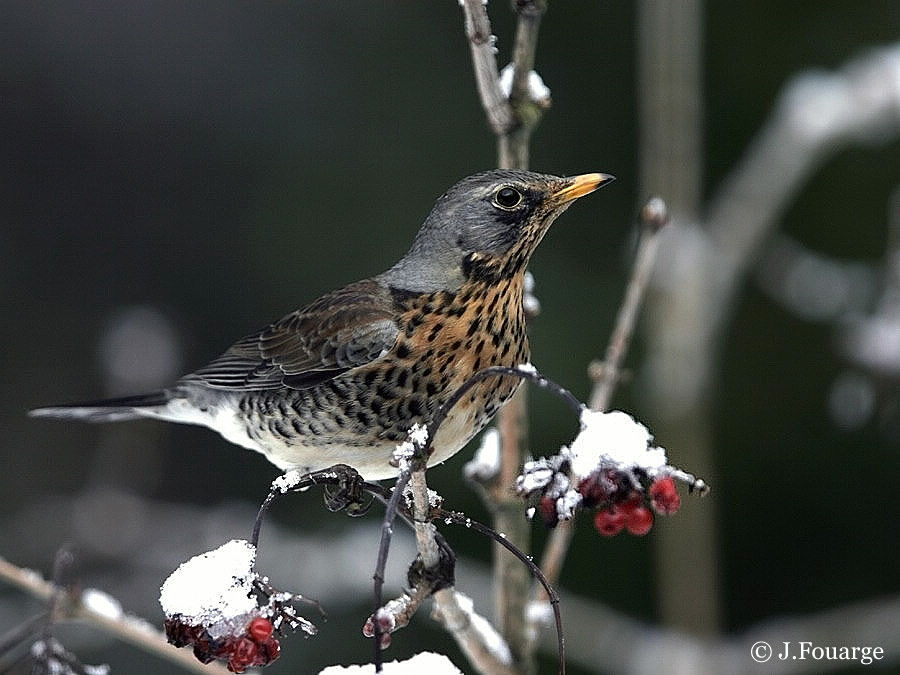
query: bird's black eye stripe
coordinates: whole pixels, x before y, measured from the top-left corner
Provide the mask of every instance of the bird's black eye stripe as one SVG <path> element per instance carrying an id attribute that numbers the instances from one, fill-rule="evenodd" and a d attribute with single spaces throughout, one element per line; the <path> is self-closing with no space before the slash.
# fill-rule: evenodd
<path id="1" fill-rule="evenodd" d="M 501 188 L 494 194 L 493 203 L 498 207 L 509 210 L 518 206 L 523 201 L 523 194 L 511 186 L 506 186 Z"/>

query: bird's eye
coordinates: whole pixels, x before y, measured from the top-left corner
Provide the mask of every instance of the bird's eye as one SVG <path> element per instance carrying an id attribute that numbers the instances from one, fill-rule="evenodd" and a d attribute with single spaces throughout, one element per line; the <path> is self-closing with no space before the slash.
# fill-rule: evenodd
<path id="1" fill-rule="evenodd" d="M 494 194 L 494 204 L 499 207 L 507 210 L 512 209 L 519 205 L 522 201 L 523 197 L 519 191 L 511 187 L 507 186 L 500 189 Z"/>

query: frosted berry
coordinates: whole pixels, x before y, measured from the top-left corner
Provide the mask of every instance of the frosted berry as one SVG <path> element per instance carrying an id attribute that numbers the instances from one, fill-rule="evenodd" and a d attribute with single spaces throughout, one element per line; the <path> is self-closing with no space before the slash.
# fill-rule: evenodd
<path id="1" fill-rule="evenodd" d="M 539 504 L 539 509 L 541 517 L 546 526 L 552 528 L 558 524 L 559 517 L 557 511 L 556 500 L 546 495 L 541 497 Z"/>
<path id="2" fill-rule="evenodd" d="M 653 508 L 660 514 L 672 514 L 678 511 L 680 507 L 681 500 L 676 488 L 674 479 L 670 477 L 666 477 L 655 481 L 650 487 L 649 494 Z"/>
<path id="3" fill-rule="evenodd" d="M 253 639 L 248 637 L 243 637 L 237 639 L 233 644 L 227 666 L 230 671 L 237 673 L 242 673 L 246 668 L 257 664 L 257 646 Z"/>
<path id="4" fill-rule="evenodd" d="M 625 486 L 625 479 L 620 472 L 614 469 L 607 468 L 595 471 L 580 481 L 577 490 L 582 496 L 582 504 L 587 508 L 591 508 L 605 502 L 614 501 L 617 495 L 620 495 Z"/>
<path id="5" fill-rule="evenodd" d="M 642 505 L 633 507 L 626 515 L 625 522 L 625 527 L 631 534 L 639 536 L 647 534 L 653 526 L 653 514 L 649 509 Z"/>
<path id="6" fill-rule="evenodd" d="M 258 643 L 264 642 L 270 638 L 273 632 L 273 625 L 269 619 L 262 617 L 255 617 L 250 623 L 247 631 L 252 638 Z"/>
<path id="7" fill-rule="evenodd" d="M 632 491 L 624 501 L 616 505 L 617 509 L 624 513 L 627 519 L 631 512 L 638 508 L 644 507 L 644 497 L 636 491 Z"/>
<path id="8" fill-rule="evenodd" d="M 600 534 L 610 537 L 619 533 L 625 527 L 625 514 L 620 510 L 615 507 L 611 507 L 608 509 L 600 510 L 596 512 L 594 519 L 594 526 Z"/>
<path id="9" fill-rule="evenodd" d="M 276 660 L 280 654 L 280 644 L 275 638 L 271 637 L 259 644 L 259 658 L 258 656 L 259 665 L 266 665 Z"/>

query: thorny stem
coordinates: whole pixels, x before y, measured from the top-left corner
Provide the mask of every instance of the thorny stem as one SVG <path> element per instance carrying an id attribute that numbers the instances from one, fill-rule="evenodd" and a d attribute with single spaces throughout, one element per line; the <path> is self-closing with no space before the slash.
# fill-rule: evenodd
<path id="1" fill-rule="evenodd" d="M 621 378 L 622 367 L 636 324 L 637 317 L 645 295 L 658 252 L 660 231 L 669 220 L 665 202 L 656 196 L 647 201 L 640 213 L 641 225 L 640 239 L 623 301 L 605 353 L 605 360 L 600 364 L 591 364 L 590 370 L 594 383 L 589 405 L 592 410 L 604 410 L 609 407 L 613 393 Z M 564 521 L 552 530 L 548 538 L 540 565 L 552 584 L 557 583 L 573 536 L 573 521 Z M 536 602 L 546 601 L 546 595 L 539 589 Z"/>

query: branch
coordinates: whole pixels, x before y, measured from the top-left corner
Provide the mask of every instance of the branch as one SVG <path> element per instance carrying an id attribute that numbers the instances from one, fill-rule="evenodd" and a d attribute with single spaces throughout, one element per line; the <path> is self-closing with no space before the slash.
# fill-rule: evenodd
<path id="1" fill-rule="evenodd" d="M 659 233 L 668 221 L 667 206 L 662 199 L 656 197 L 649 199 L 641 211 L 641 235 L 624 298 L 602 363 L 592 363 L 588 371 L 595 383 L 590 399 L 590 409 L 603 411 L 609 407 L 613 393 L 621 378 L 622 367 L 636 324 L 637 317 L 654 267 L 659 246 Z M 551 584 L 557 584 L 574 532 L 574 521 L 564 521 L 551 531 L 541 559 L 541 566 Z M 540 588 L 535 597 L 536 603 L 545 603 L 548 597 Z"/>
<path id="2" fill-rule="evenodd" d="M 640 240 L 623 301 L 616 319 L 616 323 L 606 351 L 604 361 L 590 368 L 594 386 L 590 399 L 590 409 L 595 410 L 604 410 L 609 407 L 613 393 L 620 380 L 622 367 L 656 260 L 659 246 L 659 233 L 668 221 L 667 206 L 661 198 L 653 197 L 645 204 L 641 211 L 641 227 Z"/>
<path id="3" fill-rule="evenodd" d="M 496 61 L 496 38 L 493 34 L 487 13 L 486 4 L 483 0 L 465 0 L 461 3 L 465 18 L 465 30 L 470 46 L 477 88 L 488 122 L 496 135 L 506 134 L 514 125 L 513 112 L 500 86 L 500 79 Z"/>
<path id="4" fill-rule="evenodd" d="M 467 597 L 457 592 L 452 584 L 435 589 L 432 585 L 434 603 L 433 616 L 452 636 L 477 672 L 487 675 L 514 675 L 518 672 L 512 666 L 512 658 L 508 646 L 489 622 L 474 611 L 474 603 Z M 440 546 L 436 538 L 436 528 L 430 520 L 433 516 L 433 509 L 430 503 L 424 468 L 414 472 L 410 483 L 413 499 L 413 521 L 420 558 L 426 570 L 435 570 L 443 564 Z"/>
<path id="5" fill-rule="evenodd" d="M 535 97 L 531 85 L 531 77 L 538 77 L 534 73 L 535 58 L 540 21 L 546 9 L 546 0 L 515 0 L 514 4 L 518 17 L 512 60 L 512 79 L 509 95 L 509 100 L 513 115 L 514 124 L 503 133 L 498 135 L 498 167 L 527 169 L 529 165 L 529 147 L 531 133 L 540 121 L 543 109 L 549 107 L 549 94 L 542 93 L 539 99 Z"/>
<path id="6" fill-rule="evenodd" d="M 470 599 L 456 592 L 454 574 L 455 556 L 440 536 L 431 520 L 442 515 L 449 521 L 453 518 L 439 509 L 438 498 L 428 491 L 425 474 L 426 460 L 434 434 L 429 433 L 424 445 L 414 449 L 418 454 L 408 463 L 401 461 L 401 475 L 390 496 L 382 528 L 382 536 L 375 576 L 376 608 L 364 628 L 364 633 L 375 638 L 376 646 L 375 669 L 380 672 L 382 665 L 382 650 L 390 643 L 390 633 L 406 625 L 425 598 L 432 596 L 435 602 L 433 615 L 454 638 L 475 669 L 485 675 L 514 675 L 518 672 L 512 668 L 512 657 L 506 644 L 487 620 L 475 613 Z M 397 515 L 409 513 L 415 533 L 418 556 L 407 574 L 411 592 L 384 605 L 382 595 L 384 573 L 392 532 L 392 524 Z M 435 432 L 451 407 L 460 399 L 461 394 L 443 405 L 429 429 Z M 365 483 L 365 489 L 372 489 L 383 498 L 388 496 L 379 487 Z M 409 499 L 404 498 L 407 484 L 409 488 Z"/>
<path id="7" fill-rule="evenodd" d="M 512 74 L 508 98 L 503 90 L 497 70 L 492 32 L 484 0 L 462 0 L 466 29 L 470 42 L 478 92 L 489 123 L 497 138 L 497 163 L 500 168 L 528 169 L 530 133 L 540 120 L 542 109 L 549 105 L 549 94 L 542 92 L 540 101 L 532 100 L 530 81 L 533 72 L 540 19 L 546 9 L 546 0 L 516 0 L 514 4 L 518 17 L 512 60 Z M 500 472 L 485 494 L 497 530 L 502 531 L 522 550 L 529 549 L 529 525 L 522 515 L 512 488 L 515 478 L 527 455 L 526 391 L 521 387 L 499 413 L 497 425 L 501 438 Z M 520 566 L 513 564 L 495 547 L 494 556 L 496 613 L 500 629 L 518 661 L 526 662 L 534 657 L 525 612 L 531 581 Z"/>
<path id="8" fill-rule="evenodd" d="M 52 602 L 62 594 L 67 594 L 66 602 L 55 602 L 53 621 L 74 621 L 83 622 L 111 635 L 121 641 L 132 645 L 163 660 L 176 664 L 191 672 L 203 673 L 228 672 L 225 668 L 217 665 L 205 666 L 195 659 L 191 653 L 174 649 L 168 643 L 164 634 L 143 620 L 123 613 L 115 600 L 100 591 L 89 589 L 82 591 L 69 591 L 46 580 L 38 573 L 19 567 L 0 557 L 0 578 L 31 596 L 48 603 Z"/>

